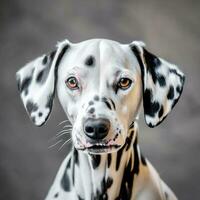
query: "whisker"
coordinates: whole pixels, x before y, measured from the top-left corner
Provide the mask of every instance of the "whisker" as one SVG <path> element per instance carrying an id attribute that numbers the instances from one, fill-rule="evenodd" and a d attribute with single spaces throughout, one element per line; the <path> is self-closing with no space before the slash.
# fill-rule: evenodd
<path id="1" fill-rule="evenodd" d="M 58 150 L 59 152 L 61 150 L 64 145 L 68 143 L 71 139 L 70 137 L 68 140 L 66 140 Z"/>
<path id="2" fill-rule="evenodd" d="M 66 125 L 62 127 L 64 128 L 67 128 L 68 127 L 72 128 L 72 125 L 68 124 L 70 125 Z"/>
<path id="3" fill-rule="evenodd" d="M 51 138 L 49 140 L 48 138 L 48 143 L 52 141 L 56 140 L 63 135 L 70 135 L 71 132 L 67 131 L 65 132 L 63 132 L 59 134 L 57 134 Z"/>
<path id="4" fill-rule="evenodd" d="M 49 146 L 48 149 L 49 149 L 55 146 L 64 140 L 62 139 L 56 142 L 56 143 Z"/>
<path id="5" fill-rule="evenodd" d="M 56 126 L 59 126 L 63 124 L 64 123 L 70 122 L 68 119 L 63 121 L 62 121 Z"/>
<path id="6" fill-rule="evenodd" d="M 60 131 L 55 135 L 57 136 L 64 132 L 72 133 L 71 132 L 71 130 L 65 129 Z"/>
<path id="7" fill-rule="evenodd" d="M 64 132 L 56 136 L 54 137 L 57 138 L 58 138 L 64 135 L 69 135 L 71 133 L 69 132 Z"/>

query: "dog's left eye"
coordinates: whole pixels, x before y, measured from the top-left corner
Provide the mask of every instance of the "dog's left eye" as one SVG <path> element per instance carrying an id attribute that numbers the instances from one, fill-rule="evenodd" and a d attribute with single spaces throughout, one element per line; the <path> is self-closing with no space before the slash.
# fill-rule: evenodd
<path id="1" fill-rule="evenodd" d="M 129 88 L 131 86 L 132 82 L 133 81 L 128 78 L 121 78 L 118 83 L 118 87 L 121 89 L 125 90 Z"/>
<path id="2" fill-rule="evenodd" d="M 74 77 L 69 77 L 65 82 L 68 88 L 74 90 L 79 88 L 78 84 L 78 80 Z"/>

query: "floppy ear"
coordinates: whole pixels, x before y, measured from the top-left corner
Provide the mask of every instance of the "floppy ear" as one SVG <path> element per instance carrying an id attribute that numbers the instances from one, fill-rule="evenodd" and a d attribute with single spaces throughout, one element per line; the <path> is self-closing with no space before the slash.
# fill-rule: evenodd
<path id="1" fill-rule="evenodd" d="M 32 61 L 26 65 L 16 73 L 16 77 L 21 98 L 28 114 L 31 119 L 36 126 L 40 126 L 44 124 L 47 120 L 52 108 L 55 91 L 55 87 L 57 79 L 57 69 L 62 58 L 69 47 L 69 43 L 67 40 L 60 43 L 56 46 L 56 50 L 50 53 L 51 54 L 44 55 Z"/>
<path id="2" fill-rule="evenodd" d="M 137 59 L 141 69 L 142 80 L 143 84 L 143 101 L 145 120 L 149 127 L 154 127 L 161 123 L 168 114 L 176 104 L 182 92 L 185 79 L 184 74 L 179 70 L 177 66 L 168 62 L 163 59 L 158 57 L 147 51 L 144 47 L 144 43 L 135 41 L 130 46 Z"/>

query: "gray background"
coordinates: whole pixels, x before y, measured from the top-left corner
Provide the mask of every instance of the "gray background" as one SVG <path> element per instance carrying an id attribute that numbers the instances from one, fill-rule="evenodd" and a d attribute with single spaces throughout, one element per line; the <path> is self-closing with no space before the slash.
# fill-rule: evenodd
<path id="1" fill-rule="evenodd" d="M 200 176 L 200 138 L 199 134 L 200 126 L 200 80 L 199 76 L 200 50 L 200 10 L 200 1 L 196 0 L 186 1 L 177 0 L 172 2 L 157 0 L 133 1 L 107 0 L 103 1 L 73 0 L 69 1 L 61 0 L 23 0 L 0 0 L 0 7 L 0 123 L 1 132 L 0 139 L 0 199 L 36 200 L 44 198 L 51 184 L 61 162 L 68 152 L 70 144 L 58 152 L 59 145 L 51 150 L 47 147 L 54 142 L 49 142 L 59 129 L 56 125 L 66 118 L 56 99 L 51 117 L 46 126 L 39 128 L 34 127 L 29 120 L 23 107 L 16 89 L 15 72 L 27 62 L 52 49 L 57 41 L 67 38 L 72 42 L 76 42 L 91 38 L 107 38 L 119 41 L 123 43 L 128 43 L 136 39 L 143 40 L 151 51 L 179 65 L 186 75 L 187 79 L 182 97 L 176 107 L 168 117 L 158 128 L 150 129 L 144 124 L 142 115 L 140 125 L 140 142 L 142 150 L 159 172 L 162 177 L 173 189 L 180 199 L 198 199 L 200 188 L 199 180 Z"/>

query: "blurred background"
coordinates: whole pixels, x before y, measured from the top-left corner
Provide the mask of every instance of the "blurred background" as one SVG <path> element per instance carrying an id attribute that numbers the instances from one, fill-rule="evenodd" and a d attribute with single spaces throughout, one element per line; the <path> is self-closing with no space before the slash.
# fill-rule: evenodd
<path id="1" fill-rule="evenodd" d="M 56 125 L 66 118 L 57 100 L 55 101 L 52 114 L 46 126 L 39 128 L 35 127 L 29 120 L 21 101 L 16 87 L 15 72 L 26 63 L 40 55 L 53 49 L 56 42 L 66 38 L 73 42 L 77 42 L 92 38 L 106 38 L 129 44 L 133 40 L 144 40 L 148 49 L 164 58 L 179 65 L 187 77 L 183 93 L 177 105 L 165 121 L 158 128 L 150 129 L 143 123 L 143 113 L 140 120 L 140 145 L 142 150 L 158 171 L 161 176 L 174 191 L 181 200 L 194 199 L 199 199 L 200 186 L 199 182 L 200 176 L 200 96 L 200 11 L 200 1 L 196 0 L 185 1 L 175 0 L 173 2 L 156 0 L 133 1 L 107 0 L 96 1 L 92 0 L 34 0 L 0 0 L 0 128 L 0 199 L 14 200 L 38 200 L 44 198 L 53 180 L 62 161 L 70 150 L 70 143 L 58 151 L 59 145 L 49 149 L 47 148 L 56 141 L 51 139 L 62 128 Z"/>

